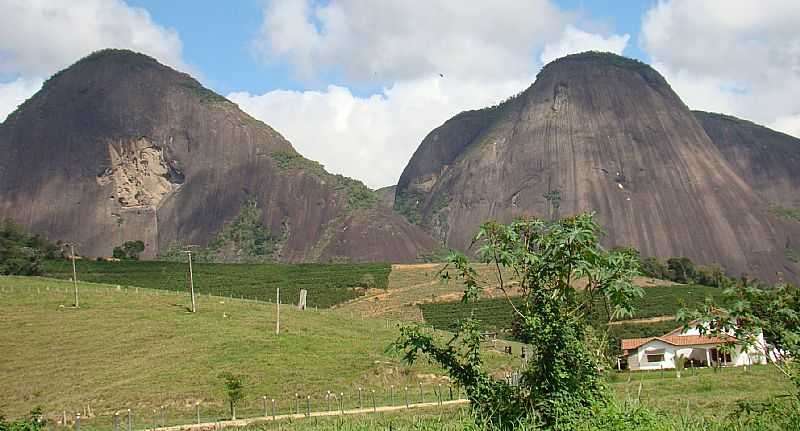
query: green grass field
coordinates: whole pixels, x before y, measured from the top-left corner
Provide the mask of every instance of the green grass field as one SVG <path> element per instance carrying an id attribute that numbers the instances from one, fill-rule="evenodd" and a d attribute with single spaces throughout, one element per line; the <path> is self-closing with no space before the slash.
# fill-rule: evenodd
<path id="1" fill-rule="evenodd" d="M 167 423 L 192 422 L 194 402 L 200 401 L 205 419 L 225 417 L 218 375 L 225 370 L 246 375 L 247 399 L 239 410 L 241 417 L 260 413 L 262 395 L 278 399 L 278 413 L 288 413 L 295 393 L 311 397 L 317 409 L 328 390 L 345 394 L 345 408 L 357 406 L 357 387 L 364 387 L 364 405 L 371 403 L 371 390 L 375 390 L 378 404 L 389 404 L 391 384 L 396 387 L 395 402 L 401 402 L 401 387 L 409 386 L 410 402 L 420 401 L 419 382 L 423 383 L 424 398 L 431 401 L 439 383 L 447 384 L 437 369 L 422 363 L 408 368 L 388 347 L 398 334 L 395 322 L 382 319 L 366 319 L 343 310 L 299 310 L 288 305 L 281 306 L 281 335 L 275 336 L 275 304 L 201 295 L 198 314 L 187 313 L 188 297 L 183 293 L 154 289 L 119 288 L 107 285 L 80 283 L 81 309 L 72 309 L 72 283 L 46 278 L 0 277 L 0 378 L 0 411 L 11 417 L 21 416 L 34 406 L 42 406 L 51 416 L 64 410 L 72 414 L 90 407 L 98 417 L 93 426 L 108 425 L 113 410 L 133 408 L 138 426 L 150 425 L 155 407 L 167 406 Z M 487 347 L 487 365 L 500 374 L 509 371 L 516 360 Z M 93 427 L 91 418 L 83 427 Z"/>
<path id="2" fill-rule="evenodd" d="M 387 288 L 391 265 L 382 263 L 350 264 L 241 264 L 194 263 L 193 268 L 195 289 L 201 293 L 274 302 L 278 286 L 281 290 L 281 301 L 285 303 L 297 303 L 300 289 L 308 289 L 308 306 L 326 308 L 360 296 L 366 287 Z M 186 291 L 188 284 L 188 267 L 187 263 L 152 261 L 137 261 L 105 262 L 78 260 L 77 264 L 78 280 L 106 284 L 178 291 Z M 50 278 L 72 279 L 71 261 L 66 260 L 45 261 L 44 274 Z"/>

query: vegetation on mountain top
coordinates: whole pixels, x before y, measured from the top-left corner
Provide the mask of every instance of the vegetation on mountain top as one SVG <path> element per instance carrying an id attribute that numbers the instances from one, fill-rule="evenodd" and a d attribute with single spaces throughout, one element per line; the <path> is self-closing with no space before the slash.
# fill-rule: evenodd
<path id="1" fill-rule="evenodd" d="M 326 182 L 330 182 L 335 190 L 340 191 L 346 194 L 348 201 L 348 210 L 365 209 L 372 208 L 377 204 L 378 198 L 375 192 L 367 187 L 361 182 L 357 180 L 337 174 L 331 174 L 326 171 L 323 165 L 315 161 L 310 160 L 295 152 L 282 151 L 272 152 L 272 157 L 275 161 L 280 169 L 289 170 L 300 170 L 315 176 L 320 179 Z"/>

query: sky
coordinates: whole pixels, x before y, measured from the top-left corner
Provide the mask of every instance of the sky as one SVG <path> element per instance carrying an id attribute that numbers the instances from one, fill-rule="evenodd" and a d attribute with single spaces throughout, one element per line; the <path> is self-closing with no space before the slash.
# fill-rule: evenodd
<path id="1" fill-rule="evenodd" d="M 151 55 L 169 66 L 190 73 L 208 87 L 225 96 L 287 137 L 300 153 L 325 165 L 328 170 L 355 178 L 374 188 L 394 184 L 419 143 L 429 132 L 460 111 L 492 105 L 530 86 L 543 65 L 563 55 L 590 50 L 609 51 L 646 61 L 661 73 L 690 108 L 732 114 L 800 137 L 800 0 L 491 0 L 241 0 L 224 2 L 205 0 L 0 0 L 0 121 L 40 88 L 46 78 L 95 50 L 110 47 L 131 49 Z"/>

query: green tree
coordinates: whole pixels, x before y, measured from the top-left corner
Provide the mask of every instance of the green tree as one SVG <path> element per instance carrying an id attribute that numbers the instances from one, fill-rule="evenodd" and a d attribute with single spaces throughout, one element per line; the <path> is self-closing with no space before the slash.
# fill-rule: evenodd
<path id="1" fill-rule="evenodd" d="M 223 386 L 226 398 L 229 404 L 232 421 L 236 419 L 236 406 L 244 397 L 244 376 L 235 374 L 228 372 L 220 373 L 220 377 L 223 381 Z"/>
<path id="2" fill-rule="evenodd" d="M 483 338 L 478 330 L 478 322 L 470 319 L 463 323 L 453 336 L 442 345 L 432 334 L 413 326 L 401 328 L 401 336 L 395 345 L 404 352 L 404 359 L 412 364 L 422 354 L 443 367 L 455 381 L 465 389 L 478 422 L 508 429 L 524 422 L 536 422 L 550 429 L 586 412 L 593 407 L 608 406 L 612 399 L 599 374 L 604 358 L 587 344 L 591 331 L 588 320 L 593 302 L 603 303 L 610 319 L 632 314 L 632 300 L 644 293 L 630 281 L 638 272 L 638 261 L 634 255 L 625 251 L 605 251 L 599 244 L 600 228 L 589 213 L 554 221 L 535 219 L 519 220 L 507 225 L 490 222 L 482 225 L 475 239 L 482 244 L 479 251 L 481 261 L 494 265 L 500 290 L 506 293 L 507 284 L 502 269 L 513 275 L 522 294 L 521 302 L 508 300 L 519 321 L 519 338 L 532 346 L 532 354 L 524 369 L 518 387 L 492 377 L 484 370 L 480 349 Z M 465 286 L 463 301 L 475 302 L 485 284 L 463 255 L 454 254 L 442 274 L 443 279 L 460 278 Z M 579 279 L 587 294 L 579 294 L 575 287 Z"/>
<path id="3" fill-rule="evenodd" d="M 696 268 L 691 260 L 685 257 L 674 257 L 667 260 L 667 266 L 671 275 L 672 280 L 678 283 L 690 283 L 694 282 L 697 276 Z"/>
<path id="4" fill-rule="evenodd" d="M 145 247 L 144 243 L 140 239 L 135 241 L 127 241 L 121 246 L 115 247 L 113 250 L 112 256 L 116 258 L 125 260 L 127 259 L 134 260 L 138 260 L 140 254 L 144 251 Z"/>
<path id="5" fill-rule="evenodd" d="M 56 258 L 60 253 L 58 246 L 47 241 L 39 235 L 30 235 L 25 232 L 20 225 L 9 219 L 5 219 L 0 224 L 0 275 L 41 275 L 41 262 L 43 258 Z"/>
<path id="6" fill-rule="evenodd" d="M 753 349 L 764 357 L 784 375 L 794 383 L 800 398 L 800 370 L 796 361 L 791 359 L 800 357 L 800 293 L 796 287 L 785 284 L 763 287 L 743 277 L 735 286 L 725 290 L 722 305 L 707 301 L 702 308 L 691 310 L 683 308 L 677 314 L 678 319 L 686 328 L 696 327 L 701 334 L 727 338 L 729 340 L 721 349 L 729 352 L 734 346 L 738 345 L 745 349 Z"/>

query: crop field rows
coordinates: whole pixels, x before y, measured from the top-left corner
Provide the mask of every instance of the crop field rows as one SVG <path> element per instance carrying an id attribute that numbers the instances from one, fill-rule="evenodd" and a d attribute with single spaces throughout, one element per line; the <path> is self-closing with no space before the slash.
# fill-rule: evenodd
<path id="1" fill-rule="evenodd" d="M 513 322 L 513 311 L 506 298 L 496 298 L 492 299 L 481 299 L 474 303 L 465 303 L 458 301 L 418 304 L 426 323 L 438 329 L 451 331 L 457 328 L 459 321 L 463 321 L 471 316 L 480 321 L 481 327 L 484 331 L 497 332 L 506 332 L 511 329 Z M 649 287 L 644 289 L 645 295 L 635 301 L 636 312 L 632 319 L 641 319 L 664 316 L 673 316 L 681 306 L 698 307 L 708 298 L 719 300 L 723 294 L 721 289 L 706 286 L 692 285 L 667 286 Z M 620 344 L 618 339 L 662 335 L 678 326 L 673 318 L 661 321 L 649 323 L 632 322 L 628 323 L 621 322 L 611 328 L 611 336 L 615 345 Z M 606 321 L 604 312 L 594 317 L 598 321 Z M 518 307 L 522 301 L 518 298 L 511 299 Z M 602 305 L 598 303 L 596 310 L 602 310 Z"/>
<path id="2" fill-rule="evenodd" d="M 391 268 L 390 264 L 240 264 L 194 263 L 193 268 L 193 279 L 196 292 L 226 297 L 234 297 L 272 302 L 276 301 L 276 289 L 280 287 L 281 303 L 298 303 L 301 288 L 308 291 L 308 307 L 326 308 L 359 297 L 368 288 L 386 289 Z M 79 260 L 77 264 L 78 280 L 90 282 L 124 286 L 136 286 L 145 288 L 180 291 L 188 291 L 188 267 L 187 263 L 153 261 L 143 262 L 136 261 L 104 262 Z M 53 278 L 72 279 L 72 264 L 67 260 L 46 261 L 44 268 L 45 275 Z"/>

